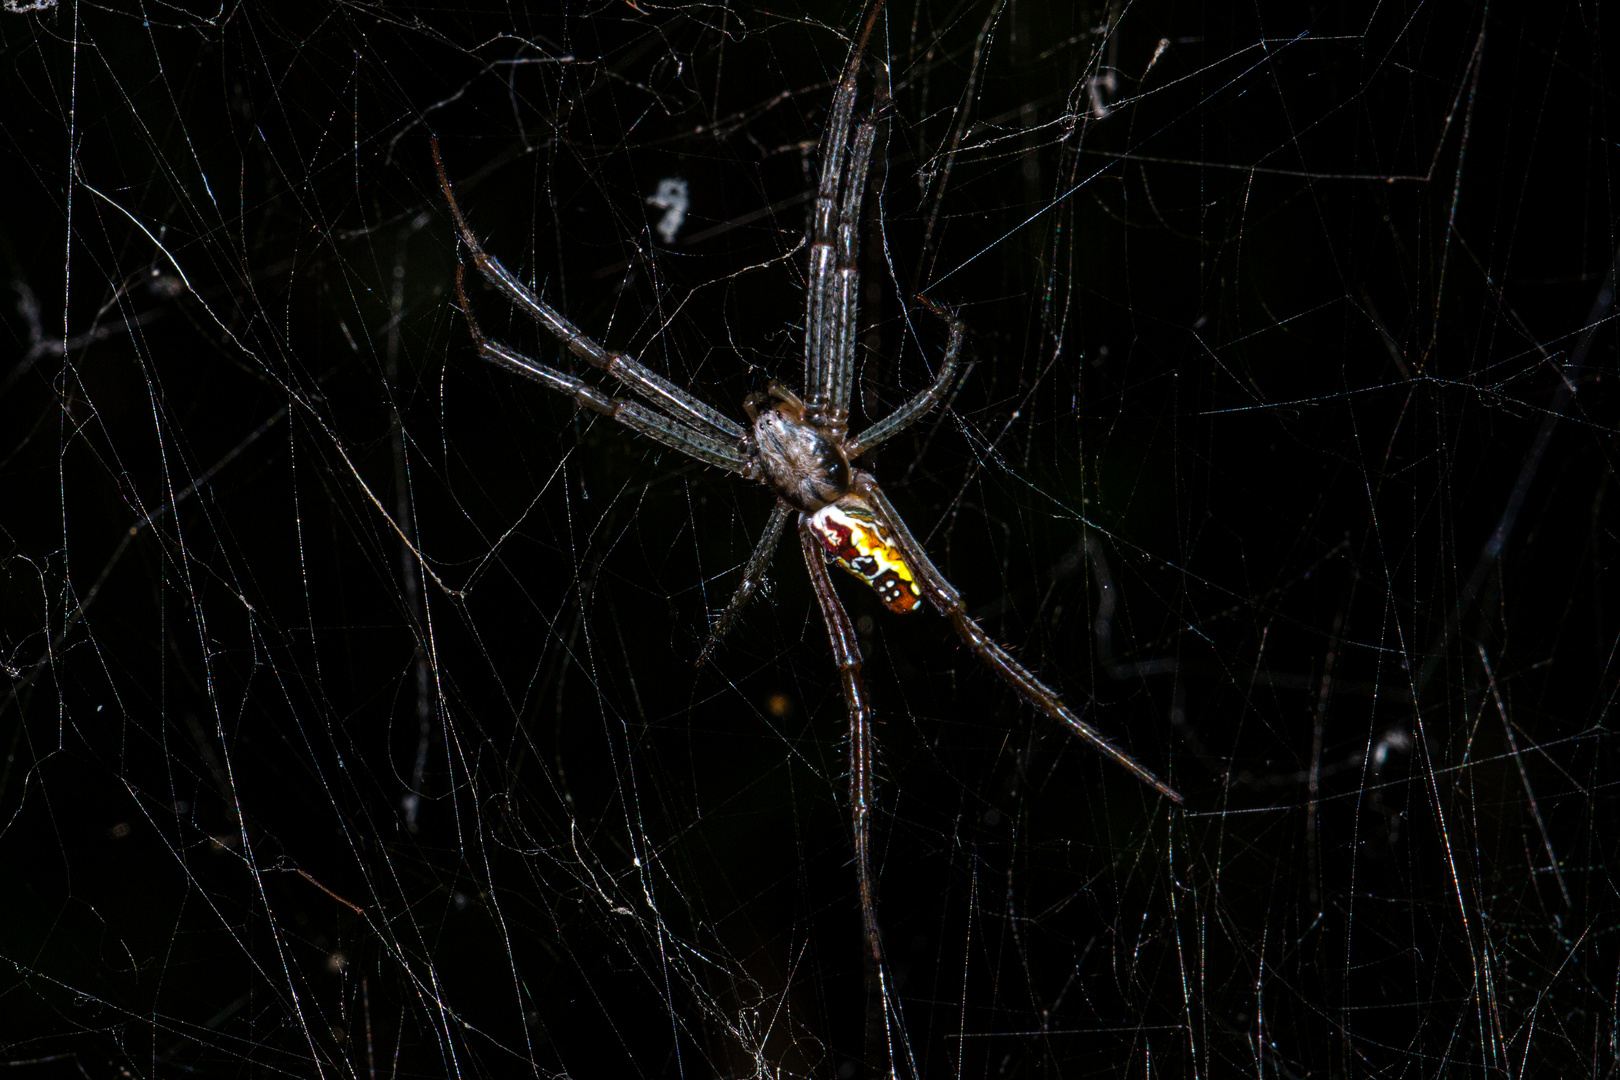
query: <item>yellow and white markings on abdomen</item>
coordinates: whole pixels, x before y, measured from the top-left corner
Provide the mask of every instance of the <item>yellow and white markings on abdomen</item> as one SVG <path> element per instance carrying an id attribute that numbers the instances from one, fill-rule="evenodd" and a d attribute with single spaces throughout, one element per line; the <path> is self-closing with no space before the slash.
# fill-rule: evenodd
<path id="1" fill-rule="evenodd" d="M 897 613 L 910 612 L 919 603 L 920 591 L 912 572 L 892 537 L 868 504 L 857 495 L 849 494 L 811 514 L 809 524 L 837 565 L 870 585 L 889 609 Z"/>

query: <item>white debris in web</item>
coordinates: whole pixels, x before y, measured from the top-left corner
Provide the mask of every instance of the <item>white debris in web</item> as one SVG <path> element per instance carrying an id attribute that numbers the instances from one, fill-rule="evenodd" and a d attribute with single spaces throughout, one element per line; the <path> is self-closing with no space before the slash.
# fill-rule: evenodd
<path id="1" fill-rule="evenodd" d="M 686 180 L 674 177 L 666 177 L 660 181 L 656 192 L 646 199 L 647 204 L 663 209 L 665 213 L 655 226 L 662 243 L 672 244 L 685 219 L 689 205 L 689 188 Z"/>

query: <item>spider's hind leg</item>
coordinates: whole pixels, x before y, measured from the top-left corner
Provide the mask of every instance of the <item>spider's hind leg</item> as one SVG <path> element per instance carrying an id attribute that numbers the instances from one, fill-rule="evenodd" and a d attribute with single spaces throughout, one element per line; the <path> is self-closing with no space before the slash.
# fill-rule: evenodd
<path id="1" fill-rule="evenodd" d="M 864 965 L 867 985 L 866 1038 L 868 1055 L 875 1062 L 889 1058 L 888 1000 L 877 914 L 876 884 L 872 868 L 871 819 L 875 798 L 872 711 L 861 674 L 862 664 L 855 628 L 833 589 L 820 540 L 810 527 L 808 517 L 801 514 L 799 524 L 801 547 L 839 672 L 849 720 L 850 806 L 859 896 L 865 942 Z M 886 1065 L 874 1072 L 891 1074 Z"/>
<path id="2" fill-rule="evenodd" d="M 1029 702 L 1048 716 L 1065 724 L 1070 730 L 1146 784 L 1179 805 L 1184 800 L 1181 795 L 1070 709 L 1053 689 L 1045 685 L 1001 647 L 968 614 L 959 594 L 937 569 L 871 476 L 860 472 L 855 481 L 856 490 L 878 509 L 893 533 L 931 603 L 950 619 L 957 633 L 979 658 Z"/>

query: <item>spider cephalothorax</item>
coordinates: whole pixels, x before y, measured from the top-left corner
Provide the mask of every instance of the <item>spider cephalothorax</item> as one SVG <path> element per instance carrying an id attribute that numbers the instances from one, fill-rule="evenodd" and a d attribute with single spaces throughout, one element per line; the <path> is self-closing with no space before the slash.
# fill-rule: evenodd
<path id="1" fill-rule="evenodd" d="M 767 396 L 751 395 L 743 404 L 752 421 L 753 440 L 765 482 L 786 502 L 803 513 L 812 514 L 849 493 L 852 471 L 839 431 L 828 432 L 810 416 L 804 402 L 790 390 L 772 381 Z M 777 403 L 762 408 L 771 397 Z"/>
<path id="2" fill-rule="evenodd" d="M 715 621 L 697 662 L 704 663 L 759 587 L 790 518 L 796 518 L 806 568 L 831 642 L 849 715 L 850 797 L 857 874 L 869 972 L 881 985 L 883 966 L 870 853 L 870 813 L 873 797 L 871 709 L 861 676 L 862 659 L 854 627 L 826 572 L 828 559 L 871 586 L 891 611 L 904 613 L 927 604 L 942 614 L 979 658 L 1031 703 L 1174 802 L 1182 797 L 1098 732 L 984 632 L 897 513 L 875 477 L 852 463 L 937 407 L 951 383 L 964 337 L 963 321 L 924 298 L 918 302 L 947 325 L 946 347 L 933 382 L 885 418 L 851 436 L 849 426 L 860 291 L 856 236 L 877 127 L 873 115 L 854 125 L 854 106 L 864 47 L 883 0 L 875 0 L 838 86 L 822 145 L 822 171 L 816 195 L 808 278 L 802 396 L 776 381 L 743 404 L 751 425 L 746 427 L 626 355 L 609 351 L 588 337 L 485 252 L 458 206 L 434 139 L 433 150 L 440 183 L 461 241 L 484 277 L 561 342 L 568 351 L 618 381 L 642 401 L 610 396 L 583 379 L 497 344 L 479 331 L 457 273 L 458 297 L 481 355 L 696 460 L 767 486 L 777 501 L 729 602 Z"/>

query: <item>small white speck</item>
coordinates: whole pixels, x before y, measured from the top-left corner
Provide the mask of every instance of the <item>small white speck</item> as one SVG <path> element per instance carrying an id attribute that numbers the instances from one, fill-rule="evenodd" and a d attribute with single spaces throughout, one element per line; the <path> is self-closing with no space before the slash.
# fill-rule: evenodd
<path id="1" fill-rule="evenodd" d="M 689 188 L 686 180 L 675 177 L 669 177 L 661 180 L 655 194 L 645 200 L 650 205 L 662 209 L 666 212 L 655 226 L 661 241 L 667 245 L 673 243 L 684 221 L 689 205 Z"/>

